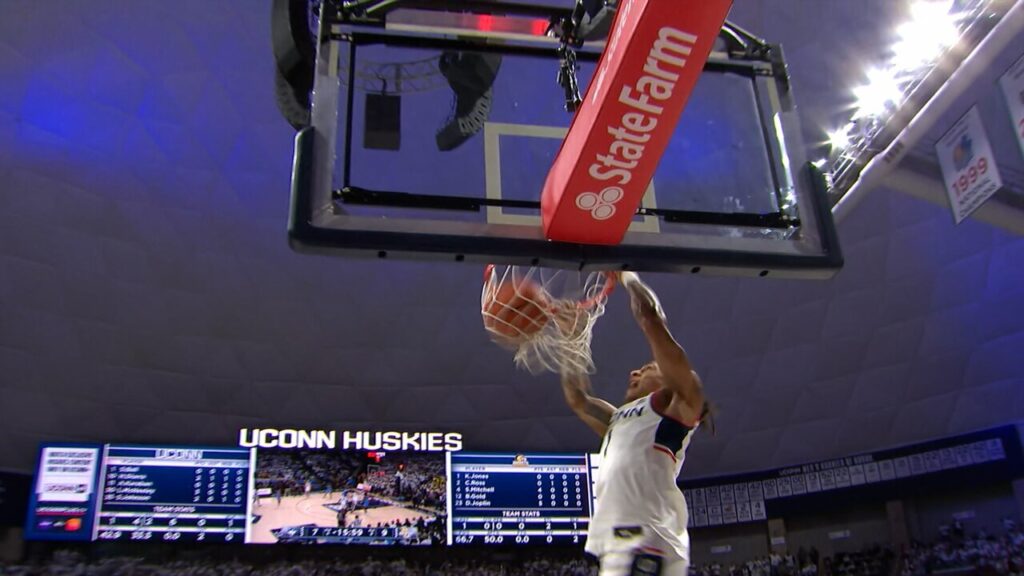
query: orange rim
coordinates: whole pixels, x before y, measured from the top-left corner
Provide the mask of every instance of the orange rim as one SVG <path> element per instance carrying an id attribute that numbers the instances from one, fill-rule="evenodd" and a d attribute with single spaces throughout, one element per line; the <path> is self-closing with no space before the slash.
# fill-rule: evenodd
<path id="1" fill-rule="evenodd" d="M 614 273 L 610 272 L 603 272 L 606 278 L 606 284 L 600 293 L 589 299 L 580 301 L 577 303 L 577 307 L 587 309 L 594 307 L 599 302 L 607 299 L 614 290 L 617 283 Z"/>

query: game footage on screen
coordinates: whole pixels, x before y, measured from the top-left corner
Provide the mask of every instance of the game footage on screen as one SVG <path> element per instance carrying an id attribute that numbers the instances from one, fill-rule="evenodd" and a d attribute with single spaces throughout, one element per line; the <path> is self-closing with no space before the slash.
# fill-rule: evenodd
<path id="1" fill-rule="evenodd" d="M 446 474 L 444 453 L 312 451 L 290 451 L 260 450 L 257 456 L 253 495 L 250 511 L 252 518 L 251 543 L 262 543 L 421 545 L 444 545 L 446 541 Z"/>

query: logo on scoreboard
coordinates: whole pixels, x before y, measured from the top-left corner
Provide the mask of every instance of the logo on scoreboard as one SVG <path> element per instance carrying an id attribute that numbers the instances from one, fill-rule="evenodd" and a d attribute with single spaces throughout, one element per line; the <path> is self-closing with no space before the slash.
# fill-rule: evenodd
<path id="1" fill-rule="evenodd" d="M 93 489 L 95 470 L 99 460 L 99 450 L 95 448 L 87 448 L 50 446 L 43 449 L 36 489 L 38 502 L 88 502 Z"/>
<path id="2" fill-rule="evenodd" d="M 525 455 L 520 453 L 515 456 L 512 463 L 513 466 L 529 466 L 529 461 Z"/>
<path id="3" fill-rule="evenodd" d="M 249 448 L 316 449 L 338 449 L 340 436 L 340 450 L 375 451 L 397 451 L 454 452 L 462 450 L 462 437 L 461 433 L 376 431 L 342 431 L 340 435 L 335 431 L 282 429 L 254 429 L 242 428 L 239 433 L 239 446 Z"/>
<path id="4" fill-rule="evenodd" d="M 84 483 L 48 483 L 43 485 L 42 492 L 50 495 L 67 494 L 86 494 L 89 490 L 89 486 Z"/>

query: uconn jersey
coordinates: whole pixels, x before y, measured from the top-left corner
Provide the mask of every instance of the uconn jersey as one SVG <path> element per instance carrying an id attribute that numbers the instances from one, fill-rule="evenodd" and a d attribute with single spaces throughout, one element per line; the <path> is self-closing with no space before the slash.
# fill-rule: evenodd
<path id="1" fill-rule="evenodd" d="M 661 556 L 689 561 L 689 537 L 686 529 L 688 514 L 685 500 L 676 482 L 694 427 L 688 427 L 669 417 L 663 417 L 652 407 L 652 394 L 618 408 L 613 415 L 601 449 L 602 459 L 595 491 L 596 497 L 595 509 L 589 529 L 586 551 L 597 556 L 631 550 L 641 550 Z"/>

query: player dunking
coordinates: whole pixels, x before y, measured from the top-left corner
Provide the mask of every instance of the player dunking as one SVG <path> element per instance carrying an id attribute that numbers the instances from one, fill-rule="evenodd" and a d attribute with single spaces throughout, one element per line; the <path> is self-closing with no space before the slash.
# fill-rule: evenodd
<path id="1" fill-rule="evenodd" d="M 689 562 L 689 544 L 686 503 L 676 481 L 692 434 L 708 412 L 701 382 L 682 347 L 675 340 L 667 327 L 665 315 L 653 291 L 633 273 L 625 272 L 620 275 L 621 284 L 629 293 L 633 313 L 651 348 L 653 361 L 631 372 L 624 405 L 618 408 L 592 395 L 586 375 L 567 374 L 562 377 L 563 390 L 569 406 L 591 428 L 604 438 L 594 514 L 589 529 L 586 551 L 600 558 L 600 576 L 652 575 L 685 576 Z"/>

